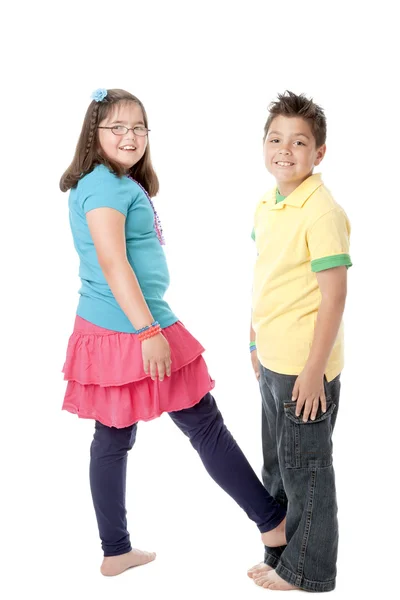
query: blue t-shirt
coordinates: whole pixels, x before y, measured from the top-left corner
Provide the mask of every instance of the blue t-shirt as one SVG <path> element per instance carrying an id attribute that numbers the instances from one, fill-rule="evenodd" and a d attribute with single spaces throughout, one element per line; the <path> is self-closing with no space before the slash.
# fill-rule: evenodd
<path id="1" fill-rule="evenodd" d="M 86 213 L 95 208 L 106 207 L 116 209 L 126 216 L 125 229 L 127 258 L 138 280 L 144 297 L 155 320 L 159 322 L 163 329 L 179 321 L 163 298 L 170 281 L 165 255 L 157 236 L 154 225 L 154 213 L 147 197 L 139 185 L 127 177 L 118 178 L 103 165 L 98 165 L 78 182 L 77 186 L 70 191 L 69 206 L 70 223 L 75 247 L 80 259 L 79 275 L 82 283 L 77 313 L 82 318 L 94 324 L 114 331 L 134 333 L 134 328 L 116 301 L 99 265 L 95 248 L 86 219 Z"/>

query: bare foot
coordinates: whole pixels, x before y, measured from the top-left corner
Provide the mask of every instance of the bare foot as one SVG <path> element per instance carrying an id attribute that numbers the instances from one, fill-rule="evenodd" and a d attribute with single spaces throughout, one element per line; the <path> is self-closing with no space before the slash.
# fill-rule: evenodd
<path id="1" fill-rule="evenodd" d="M 247 574 L 250 578 L 254 579 L 270 571 L 274 569 L 268 565 L 264 563 L 260 563 L 248 570 Z"/>
<path id="2" fill-rule="evenodd" d="M 285 591 L 298 590 L 301 589 L 290 584 L 285 581 L 277 574 L 275 570 L 272 570 L 254 580 L 257 585 L 264 588 L 274 590 Z"/>
<path id="3" fill-rule="evenodd" d="M 121 555 L 109 557 L 105 557 L 100 570 L 103 576 L 116 576 L 131 568 L 143 565 L 153 561 L 156 557 L 156 554 L 135 549 L 131 551 Z"/>
<path id="4" fill-rule="evenodd" d="M 286 535 L 285 536 L 286 516 L 281 523 L 274 529 L 262 534 L 261 538 L 265 546 L 274 547 L 283 546 L 287 544 Z"/>

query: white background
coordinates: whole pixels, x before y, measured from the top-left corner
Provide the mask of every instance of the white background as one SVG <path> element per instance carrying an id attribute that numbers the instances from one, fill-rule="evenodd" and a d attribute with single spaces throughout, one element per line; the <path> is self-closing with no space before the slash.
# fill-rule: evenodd
<path id="1" fill-rule="evenodd" d="M 398 465 L 399 339 L 398 298 L 399 143 L 397 82 L 398 28 L 389 2 L 151 2 L 20 3 L 2 13 L 2 190 L 1 195 L 2 333 L 1 538 L 3 598 L 149 598 L 260 598 L 274 592 L 258 589 L 246 576 L 246 569 L 263 558 L 257 529 L 208 477 L 189 443 L 164 414 L 159 420 L 141 425 L 129 465 L 128 512 L 132 542 L 139 548 L 158 551 L 157 562 L 110 580 L 99 576 L 101 554 L 88 483 L 88 456 L 93 424 L 60 411 L 65 386 L 60 372 L 78 298 L 78 265 L 68 225 L 67 197 L 58 190 L 59 177 L 70 163 L 91 92 L 98 87 L 124 87 L 142 100 L 150 118 L 152 157 L 162 186 L 156 204 L 164 226 L 172 284 L 167 298 L 175 312 L 207 349 L 206 360 L 217 383 L 215 395 L 227 423 L 257 472 L 261 469 L 260 401 L 248 354 L 251 272 L 255 253 L 250 237 L 254 207 L 262 194 L 274 183 L 263 167 L 262 136 L 269 102 L 284 89 L 310 94 L 325 108 L 328 119 L 328 151 L 321 168 L 325 182 L 348 214 L 353 226 L 348 302 L 345 316 L 347 365 L 344 371 L 340 413 L 335 434 L 335 457 L 341 529 L 336 598 L 365 597 L 398 598 Z"/>

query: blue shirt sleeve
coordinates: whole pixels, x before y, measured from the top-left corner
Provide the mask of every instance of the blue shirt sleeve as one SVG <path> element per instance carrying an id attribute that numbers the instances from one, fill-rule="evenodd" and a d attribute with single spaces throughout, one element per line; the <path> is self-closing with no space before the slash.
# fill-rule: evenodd
<path id="1" fill-rule="evenodd" d="M 125 181 L 126 178 L 120 178 L 108 171 L 100 170 L 96 172 L 96 170 L 88 175 L 82 190 L 80 202 L 83 212 L 86 214 L 93 209 L 106 207 L 114 209 L 120 212 L 126 217 L 128 212 L 128 208 L 132 202 L 132 195 L 129 190 L 128 180 Z"/>

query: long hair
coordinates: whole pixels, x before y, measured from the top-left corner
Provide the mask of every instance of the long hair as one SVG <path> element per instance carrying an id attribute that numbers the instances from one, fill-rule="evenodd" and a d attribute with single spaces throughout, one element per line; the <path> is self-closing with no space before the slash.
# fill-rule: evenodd
<path id="1" fill-rule="evenodd" d="M 97 102 L 93 100 L 90 104 L 86 113 L 73 160 L 62 176 L 60 182 L 60 189 L 64 192 L 76 186 L 79 180 L 94 169 L 96 165 L 103 164 L 119 177 L 128 174 L 139 182 L 152 198 L 159 192 L 159 181 L 151 162 L 149 142 L 147 146 L 144 155 L 127 173 L 122 166 L 106 157 L 102 152 L 99 144 L 98 125 L 109 116 L 110 112 L 119 104 L 134 102 L 141 108 L 146 128 L 148 128 L 148 119 L 144 106 L 140 100 L 128 92 L 118 89 L 109 89 L 104 100 Z"/>

